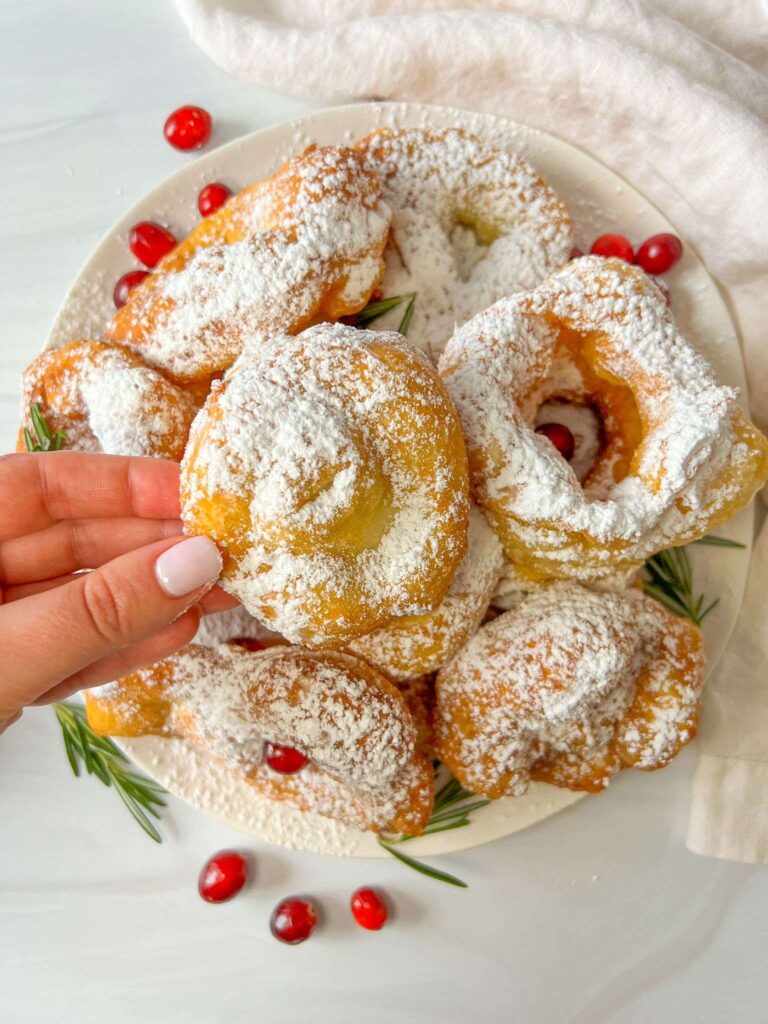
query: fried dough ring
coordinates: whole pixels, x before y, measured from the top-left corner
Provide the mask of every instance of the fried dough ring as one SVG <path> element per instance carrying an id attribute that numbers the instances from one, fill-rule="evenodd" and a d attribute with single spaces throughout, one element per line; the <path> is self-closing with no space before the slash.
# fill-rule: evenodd
<path id="1" fill-rule="evenodd" d="M 152 456 L 180 462 L 197 408 L 191 397 L 144 363 L 140 357 L 128 349 L 96 341 L 77 340 L 57 349 L 45 351 L 25 370 L 22 379 L 22 418 L 27 423 L 31 406 L 38 403 L 52 431 L 61 430 L 67 435 L 66 447 L 74 450 L 136 456 Z M 26 450 L 22 428 L 17 445 L 18 452 Z"/>
<path id="2" fill-rule="evenodd" d="M 435 742 L 438 755 L 468 790 L 494 799 L 524 792 L 530 780 L 547 782 L 573 790 L 600 791 L 621 768 L 637 767 L 647 771 L 666 766 L 695 735 L 704 669 L 702 637 L 699 629 L 687 620 L 675 616 L 638 590 L 598 593 L 571 582 L 559 582 L 535 589 L 521 604 L 488 623 L 436 677 Z"/>
<path id="3" fill-rule="evenodd" d="M 567 261 L 574 243 L 570 216 L 564 204 L 533 167 L 515 154 L 492 145 L 459 128 L 436 131 L 380 128 L 356 144 L 368 166 L 382 180 L 383 198 L 392 211 L 393 221 L 385 281 L 388 294 L 418 292 L 408 338 L 436 358 L 457 326 L 504 295 L 533 287 Z"/>
<path id="4" fill-rule="evenodd" d="M 404 700 L 396 688 L 359 659 L 335 652 L 314 652 L 281 646 L 254 653 L 230 643 L 211 648 L 192 644 L 170 658 L 85 695 L 89 725 L 100 735 L 123 736 L 155 735 L 185 738 L 233 770 L 261 794 L 360 828 L 419 834 L 430 818 L 434 790 L 430 761 L 415 751 L 416 728 Z M 275 773 L 262 759 L 266 740 L 296 748 L 312 762 L 294 776 Z"/>
<path id="5" fill-rule="evenodd" d="M 263 342 L 253 363 L 243 358 L 211 395 L 196 421 L 182 466 L 182 518 L 188 532 L 209 535 L 223 548 L 225 567 L 221 583 L 255 615 L 291 641 L 312 646 L 341 645 L 386 623 L 395 616 L 428 612 L 441 601 L 466 550 L 468 507 L 465 451 L 457 415 L 432 364 L 398 334 L 360 330 L 339 324 L 314 326 L 296 337 L 283 336 Z"/>
<path id="6" fill-rule="evenodd" d="M 678 332 L 660 290 L 642 271 L 619 260 L 587 257 L 572 262 L 531 292 L 504 299 L 457 330 L 440 360 L 440 371 L 460 413 L 467 443 L 473 496 L 498 531 L 508 557 L 533 578 L 564 577 L 591 579 L 633 569 L 655 552 L 700 537 L 744 506 L 768 477 L 768 442 L 736 407 L 736 390 L 718 385 L 709 366 Z M 553 397 L 590 404 L 599 411 L 605 437 L 594 466 L 582 483 L 548 440 L 533 431 L 537 408 Z"/>
<path id="7" fill-rule="evenodd" d="M 383 270 L 382 255 L 389 231 L 389 211 L 380 201 L 380 185 L 355 151 L 340 146 L 321 149 L 312 148 L 288 161 L 274 176 L 232 197 L 218 212 L 201 222 L 194 231 L 160 262 L 154 272 L 131 292 L 127 303 L 117 312 L 106 332 L 107 340 L 128 345 L 179 382 L 205 382 L 227 370 L 241 350 L 244 336 L 259 332 L 296 332 L 311 323 L 354 313 L 364 307 Z"/>
<path id="8" fill-rule="evenodd" d="M 486 611 L 503 566 L 503 554 L 500 542 L 477 509 L 473 506 L 470 510 L 467 552 L 442 602 L 432 611 L 422 615 L 394 619 L 381 629 L 353 641 L 348 649 L 366 661 L 392 681 L 401 682 L 436 671 L 454 655 L 477 629 Z"/>

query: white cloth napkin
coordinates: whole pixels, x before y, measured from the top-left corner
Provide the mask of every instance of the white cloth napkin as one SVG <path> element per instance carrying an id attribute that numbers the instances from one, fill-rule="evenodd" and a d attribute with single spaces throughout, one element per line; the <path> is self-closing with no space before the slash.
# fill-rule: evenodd
<path id="1" fill-rule="evenodd" d="M 383 98 L 437 103 L 497 113 L 552 132 L 593 153 L 652 199 L 695 247 L 722 287 L 742 336 L 755 421 L 768 430 L 768 132 L 768 11 L 756 0 L 317 0 L 173 0 L 192 37 L 210 57 L 228 71 L 269 88 L 315 98 Z M 694 787 L 688 843 L 697 853 L 753 862 L 768 861 L 768 532 L 764 530 L 755 551 L 747 594 L 737 631 L 709 684 L 699 764 Z"/>

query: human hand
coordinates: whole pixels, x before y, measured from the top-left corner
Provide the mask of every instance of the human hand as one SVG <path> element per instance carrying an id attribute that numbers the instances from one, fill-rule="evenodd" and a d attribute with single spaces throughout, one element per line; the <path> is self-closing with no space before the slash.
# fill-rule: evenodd
<path id="1" fill-rule="evenodd" d="M 234 606 L 236 601 L 213 586 L 222 568 L 216 545 L 206 537 L 182 538 L 179 514 L 179 466 L 164 460 L 66 452 L 0 456 L 0 636 L 3 642 L 0 663 L 0 731 L 19 716 L 23 707 L 60 700 L 75 690 L 118 678 L 142 665 L 167 657 L 195 637 L 201 614 Z"/>

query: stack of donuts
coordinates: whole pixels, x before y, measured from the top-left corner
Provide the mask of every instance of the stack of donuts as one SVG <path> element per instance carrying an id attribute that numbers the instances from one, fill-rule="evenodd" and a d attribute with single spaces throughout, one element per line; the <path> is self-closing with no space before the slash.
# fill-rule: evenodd
<path id="1" fill-rule="evenodd" d="M 523 794 L 530 781 L 597 792 L 622 768 L 662 768 L 695 736 L 704 670 L 702 633 L 643 593 L 637 572 L 652 554 L 699 538 L 747 504 L 768 476 L 768 444 L 677 327 L 658 285 L 634 265 L 593 255 L 572 260 L 572 225 L 566 205 L 527 162 L 459 130 L 378 130 L 352 147 L 309 148 L 269 179 L 242 190 L 163 259 L 96 339 L 79 339 L 39 357 L 23 375 L 23 421 L 35 402 L 72 448 L 180 460 L 185 532 L 212 537 L 224 556 L 221 583 L 241 607 L 206 619 L 195 642 L 169 659 L 87 693 L 88 722 L 102 735 L 178 737 L 202 749 L 266 796 L 362 829 L 416 836 L 430 821 L 437 759 L 471 792 L 495 799 Z M 353 326 L 373 295 L 416 294 L 408 335 Z M 577 458 L 570 462 L 537 426 L 552 407 L 590 426 Z M 500 601 L 500 579 L 515 579 L 516 601 Z"/>

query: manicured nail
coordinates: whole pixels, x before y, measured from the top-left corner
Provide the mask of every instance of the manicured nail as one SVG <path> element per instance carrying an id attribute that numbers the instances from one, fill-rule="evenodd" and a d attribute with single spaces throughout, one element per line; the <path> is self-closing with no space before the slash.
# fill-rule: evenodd
<path id="1" fill-rule="evenodd" d="M 220 574 L 223 566 L 221 556 L 215 543 L 205 536 L 196 536 L 188 539 L 166 550 L 155 562 L 155 574 L 161 588 L 171 597 L 180 597 L 215 581 Z"/>

